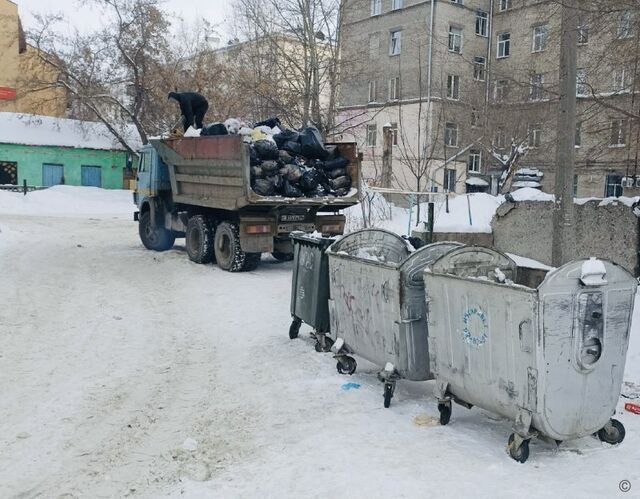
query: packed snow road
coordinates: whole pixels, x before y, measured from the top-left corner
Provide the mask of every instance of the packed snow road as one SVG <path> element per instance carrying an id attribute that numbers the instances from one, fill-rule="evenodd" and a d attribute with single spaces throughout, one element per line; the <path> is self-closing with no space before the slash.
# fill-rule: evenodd
<path id="1" fill-rule="evenodd" d="M 633 490 L 640 489 L 640 417 L 619 409 L 616 417 L 626 425 L 627 438 L 619 447 L 611 447 L 591 437 L 565 443 L 557 450 L 548 443 L 532 440 L 530 460 L 523 466 L 511 460 L 504 450 L 512 424 L 483 411 L 455 406 L 450 426 L 439 427 L 431 383 L 399 382 L 391 409 L 384 409 L 375 367 L 359 359 L 358 371 L 351 377 L 337 375 L 331 354 L 316 354 L 306 329 L 300 340 L 288 340 L 290 266 L 266 259 L 255 273 L 233 274 L 191 263 L 181 247 L 165 253 L 149 253 L 139 244 L 135 224 L 121 215 L 95 218 L 0 215 L 0 497 L 86 498 L 107 497 L 332 497 L 492 497 L 624 497 L 618 483 L 629 480 Z M 638 391 L 640 352 L 638 331 L 634 331 L 626 378 Z"/>

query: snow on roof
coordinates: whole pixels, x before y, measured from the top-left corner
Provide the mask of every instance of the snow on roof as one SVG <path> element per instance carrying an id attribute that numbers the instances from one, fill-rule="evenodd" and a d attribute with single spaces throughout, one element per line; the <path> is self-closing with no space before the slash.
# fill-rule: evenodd
<path id="1" fill-rule="evenodd" d="M 530 176 L 543 177 L 544 175 L 545 174 L 538 169 L 536 168 L 521 168 L 516 171 L 514 175 Z"/>
<path id="2" fill-rule="evenodd" d="M 517 181 L 512 183 L 512 187 L 517 188 L 540 188 L 541 186 L 542 185 L 538 182 L 532 181 Z"/>
<path id="3" fill-rule="evenodd" d="M 555 199 L 554 195 L 542 192 L 540 190 L 529 187 L 525 187 L 515 191 L 511 193 L 511 195 L 515 201 L 519 202 L 524 201 L 554 201 Z"/>
<path id="4" fill-rule="evenodd" d="M 109 131 L 103 123 L 92 122 L 19 113 L 0 112 L 0 143 L 45 146 L 53 146 L 105 150 L 126 150 Z M 132 125 L 127 125 L 122 133 L 127 138 L 128 142 L 135 151 L 142 145 L 137 129 Z"/>
<path id="5" fill-rule="evenodd" d="M 476 177 L 471 177 L 466 180 L 466 184 L 468 185 L 483 186 L 488 186 L 489 184 L 488 182 L 480 178 Z"/>

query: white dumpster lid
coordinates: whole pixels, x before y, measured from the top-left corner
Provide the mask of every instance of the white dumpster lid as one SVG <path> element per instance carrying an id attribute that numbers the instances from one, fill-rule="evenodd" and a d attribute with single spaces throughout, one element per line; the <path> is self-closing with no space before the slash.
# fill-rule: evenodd
<path id="1" fill-rule="evenodd" d="M 471 177 L 466 180 L 466 184 L 468 185 L 483 186 L 489 186 L 488 182 L 480 178 L 476 177 Z"/>
<path id="2" fill-rule="evenodd" d="M 594 257 L 592 257 L 582 264 L 581 273 L 581 280 L 584 285 L 589 286 L 598 286 L 608 284 L 605 278 L 606 274 L 606 269 L 603 262 Z"/>

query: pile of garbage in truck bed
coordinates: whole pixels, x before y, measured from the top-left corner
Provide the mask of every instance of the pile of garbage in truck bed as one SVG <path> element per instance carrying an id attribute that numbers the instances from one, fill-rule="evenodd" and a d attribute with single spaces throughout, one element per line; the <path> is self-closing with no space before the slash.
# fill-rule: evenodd
<path id="1" fill-rule="evenodd" d="M 282 127 L 279 118 L 271 118 L 250 127 L 238 119 L 229 119 L 222 123 L 216 123 L 206 126 L 200 131 L 199 136 L 227 135 L 241 135 L 250 148 L 251 186 L 254 192 L 262 196 L 281 196 L 290 198 L 331 196 L 340 197 L 348 195 L 351 191 L 352 181 L 347 170 L 349 160 L 341 156 L 336 145 L 325 145 L 317 128 L 311 126 L 302 128 L 296 131 Z M 199 135 L 197 131 L 192 135 L 190 128 L 184 136 Z"/>

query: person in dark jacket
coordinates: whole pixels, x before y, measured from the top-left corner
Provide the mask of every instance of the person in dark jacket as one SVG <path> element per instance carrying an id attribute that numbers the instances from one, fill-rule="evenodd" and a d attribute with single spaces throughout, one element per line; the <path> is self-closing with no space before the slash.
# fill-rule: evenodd
<path id="1" fill-rule="evenodd" d="M 208 109 L 208 101 L 200 94 L 193 92 L 184 92 L 180 93 L 174 92 L 170 92 L 167 97 L 176 101 L 179 105 L 183 121 L 184 131 L 186 132 L 189 127 L 195 125 L 196 129 L 203 129 L 203 119 Z"/>

